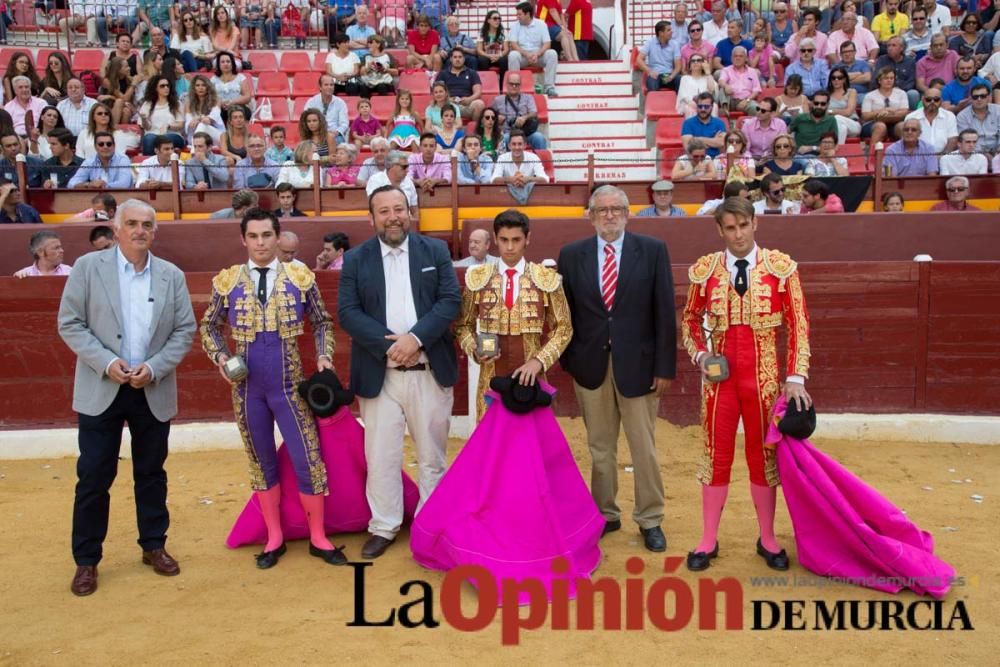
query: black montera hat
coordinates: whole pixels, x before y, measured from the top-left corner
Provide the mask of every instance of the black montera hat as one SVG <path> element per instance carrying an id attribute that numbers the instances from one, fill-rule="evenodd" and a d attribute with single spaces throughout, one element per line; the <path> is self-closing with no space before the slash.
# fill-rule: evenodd
<path id="1" fill-rule="evenodd" d="M 537 382 L 533 385 L 527 386 L 521 384 L 509 376 L 493 377 L 490 383 L 490 388 L 499 393 L 504 406 L 511 412 L 518 414 L 525 414 L 537 407 L 546 407 L 552 404 L 552 396 L 541 388 Z"/>
<path id="2" fill-rule="evenodd" d="M 817 421 L 816 414 L 814 406 L 810 406 L 807 410 L 800 410 L 796 400 L 788 400 L 786 413 L 778 423 L 778 430 L 785 435 L 801 440 L 809 438 L 815 430 Z"/>
<path id="3" fill-rule="evenodd" d="M 320 418 L 332 416 L 342 406 L 351 404 L 354 399 L 354 392 L 344 388 L 333 370 L 326 369 L 315 373 L 310 378 L 298 384 L 298 393 L 307 403 L 315 416 Z"/>

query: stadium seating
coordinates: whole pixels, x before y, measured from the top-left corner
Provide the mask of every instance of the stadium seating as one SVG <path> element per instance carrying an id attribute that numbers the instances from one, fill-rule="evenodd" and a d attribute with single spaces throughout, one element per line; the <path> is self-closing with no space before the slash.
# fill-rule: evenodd
<path id="1" fill-rule="evenodd" d="M 308 54 L 302 51 L 286 51 L 281 54 L 279 70 L 286 73 L 311 72 L 315 71 L 313 64 Z"/>
<path id="2" fill-rule="evenodd" d="M 645 101 L 645 115 L 648 121 L 654 122 L 668 116 L 679 116 L 676 110 L 677 96 L 675 92 L 670 90 L 664 90 L 662 91 L 651 91 L 646 94 Z"/>
<path id="3" fill-rule="evenodd" d="M 430 91 L 430 83 L 427 74 L 423 71 L 418 71 L 414 72 L 402 72 L 400 75 L 398 88 L 408 90 L 415 95 L 422 94 L 428 94 Z"/>
<path id="4" fill-rule="evenodd" d="M 291 88 L 291 95 L 296 98 L 301 97 L 311 97 L 319 91 L 318 80 L 320 75 L 315 72 L 309 71 L 295 73 L 292 79 Z M 281 72 L 279 74 L 284 77 L 287 85 L 288 78 L 288 74 Z"/>
<path id="5" fill-rule="evenodd" d="M 100 73 L 103 69 L 106 56 L 105 51 L 98 49 L 81 49 L 73 52 L 72 63 L 71 63 L 73 71 L 77 73 L 86 70 L 90 70 L 96 73 Z"/>
<path id="6" fill-rule="evenodd" d="M 258 109 L 266 100 L 270 105 L 272 117 L 270 120 L 263 120 L 258 117 L 256 121 L 268 126 L 275 124 L 280 124 L 287 125 L 291 120 L 289 109 L 288 99 L 285 95 L 281 97 L 258 97 L 257 100 Z M 296 115 L 296 123 L 298 117 Z"/>
<path id="7" fill-rule="evenodd" d="M 257 78 L 256 95 L 260 97 L 273 96 L 280 96 L 287 97 L 289 93 L 289 80 L 287 74 L 280 72 L 275 71 L 271 72 L 261 72 Z"/>
<path id="8" fill-rule="evenodd" d="M 655 144 L 658 149 L 681 146 L 681 129 L 684 119 L 678 116 L 668 116 L 658 121 L 656 125 L 655 138 Z"/>
<path id="9" fill-rule="evenodd" d="M 391 116 L 395 108 L 396 98 L 393 94 L 392 96 L 375 96 L 371 98 L 372 108 L 372 114 L 384 124 L 388 122 L 389 117 Z"/>
<path id="10" fill-rule="evenodd" d="M 534 92 L 534 75 L 531 70 L 523 69 L 518 71 L 521 76 L 521 85 L 522 91 L 530 92 Z M 509 69 L 505 74 L 502 86 L 503 91 L 507 91 L 507 80 L 512 72 Z"/>
<path id="11" fill-rule="evenodd" d="M 482 86 L 482 92 L 484 95 L 489 94 L 495 95 L 500 93 L 499 80 L 498 73 L 491 70 L 478 72 Z"/>

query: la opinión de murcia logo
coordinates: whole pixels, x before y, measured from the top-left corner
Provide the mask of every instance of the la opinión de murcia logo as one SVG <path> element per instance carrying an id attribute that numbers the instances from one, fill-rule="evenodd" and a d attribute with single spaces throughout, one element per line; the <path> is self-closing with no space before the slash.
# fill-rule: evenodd
<path id="1" fill-rule="evenodd" d="M 699 630 L 743 630 L 744 586 L 736 577 L 699 578 L 695 590 L 688 581 L 672 574 L 683 564 L 683 557 L 666 557 L 663 562 L 663 576 L 648 584 L 641 576 L 647 567 L 642 558 L 632 557 L 625 562 L 628 576 L 623 582 L 609 576 L 595 579 L 557 576 L 569 573 L 569 562 L 562 557 L 552 560 L 551 572 L 556 575 L 549 595 L 542 581 L 532 578 L 499 580 L 483 566 L 462 565 L 447 572 L 442 580 L 439 603 L 435 609 L 435 590 L 429 582 L 417 579 L 404 582 L 398 591 L 405 600 L 397 607 L 376 611 L 367 607 L 365 581 L 370 562 L 349 562 L 354 571 L 354 615 L 348 627 L 371 627 L 438 628 L 442 620 L 457 631 L 472 632 L 486 630 L 500 614 L 501 644 L 519 645 L 523 631 L 546 628 L 553 630 L 656 630 L 671 632 L 686 629 L 695 619 Z M 753 630 L 974 630 L 964 602 L 922 599 L 906 602 L 891 600 L 750 600 L 753 612 Z M 463 583 L 472 584 L 476 589 L 475 604 L 462 606 Z M 724 617 L 720 627 L 717 612 L 721 609 Z M 601 610 L 599 627 L 595 611 Z M 575 610 L 569 604 L 575 597 Z"/>

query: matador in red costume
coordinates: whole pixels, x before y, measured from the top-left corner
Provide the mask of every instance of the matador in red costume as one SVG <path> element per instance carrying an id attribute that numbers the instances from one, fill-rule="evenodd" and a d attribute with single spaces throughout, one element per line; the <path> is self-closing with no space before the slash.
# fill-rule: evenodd
<path id="1" fill-rule="evenodd" d="M 705 375 L 701 415 L 705 434 L 704 450 L 696 474 L 702 485 L 703 531 L 701 542 L 687 557 L 688 568 L 695 571 L 707 569 L 719 551 L 717 533 L 728 491 L 738 424 L 742 418 L 745 437 L 745 456 L 749 470 L 750 488 L 760 529 L 757 551 L 772 569 L 787 570 L 788 558 L 774 536 L 774 520 L 778 479 L 775 452 L 763 446 L 770 412 L 779 391 L 806 409 L 812 404 L 804 385 L 809 367 L 808 316 L 795 262 L 779 251 L 759 248 L 753 239 L 757 224 L 751 203 L 739 198 L 728 198 L 716 209 L 715 218 L 727 250 L 702 257 L 689 270 L 690 286 L 683 316 L 683 340 L 688 353 Z M 724 381 L 710 382 L 708 364 L 710 354 L 725 356 L 730 375 Z M 784 323 L 787 333 L 786 379 L 782 388 L 777 353 L 777 329 Z M 711 331 L 711 350 L 707 344 L 705 331 Z"/>

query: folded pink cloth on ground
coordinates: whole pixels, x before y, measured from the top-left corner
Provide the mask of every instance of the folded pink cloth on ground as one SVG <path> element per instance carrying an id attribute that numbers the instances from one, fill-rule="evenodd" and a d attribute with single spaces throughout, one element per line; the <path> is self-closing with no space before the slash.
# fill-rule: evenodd
<path id="1" fill-rule="evenodd" d="M 537 408 L 526 414 L 509 413 L 495 393 L 489 392 L 493 399 L 484 417 L 417 516 L 411 528 L 410 542 L 414 560 L 428 568 L 446 571 L 459 565 L 474 564 L 485 568 L 498 580 L 532 578 L 542 582 L 550 600 L 552 579 L 587 578 L 598 566 L 601 556 L 599 542 L 605 523 L 584 481 L 551 408 Z M 569 561 L 569 573 L 553 576 L 550 563 L 560 555 Z M 551 393 L 555 390 L 544 384 L 545 389 Z M 518 602 L 528 602 L 524 595 Z"/>
<path id="2" fill-rule="evenodd" d="M 902 511 L 841 465 L 805 441 L 785 436 L 775 426 L 787 408 L 785 397 L 779 397 L 767 438 L 768 443 L 775 443 L 780 478 L 794 530 L 798 560 L 806 569 L 823 576 L 843 578 L 852 583 L 895 594 L 904 588 L 939 598 L 946 594 L 956 573 L 953 567 L 933 554 L 933 538 L 907 518 Z"/>
<path id="3" fill-rule="evenodd" d="M 327 470 L 329 494 L 324 501 L 324 522 L 327 534 L 366 531 L 371 515 L 365 492 L 367 469 L 364 448 L 364 430 L 351 413 L 347 405 L 330 417 L 316 419 L 322 457 Z M 284 535 L 287 540 L 304 539 L 309 536 L 307 520 L 299 499 L 295 474 L 286 448 L 283 443 L 277 451 L 281 488 L 281 516 Z M 234 548 L 248 544 L 265 544 L 267 533 L 256 493 L 250 499 L 234 525 L 226 541 L 227 547 Z M 419 499 L 419 489 L 406 473 L 402 472 L 405 519 L 412 519 Z"/>

